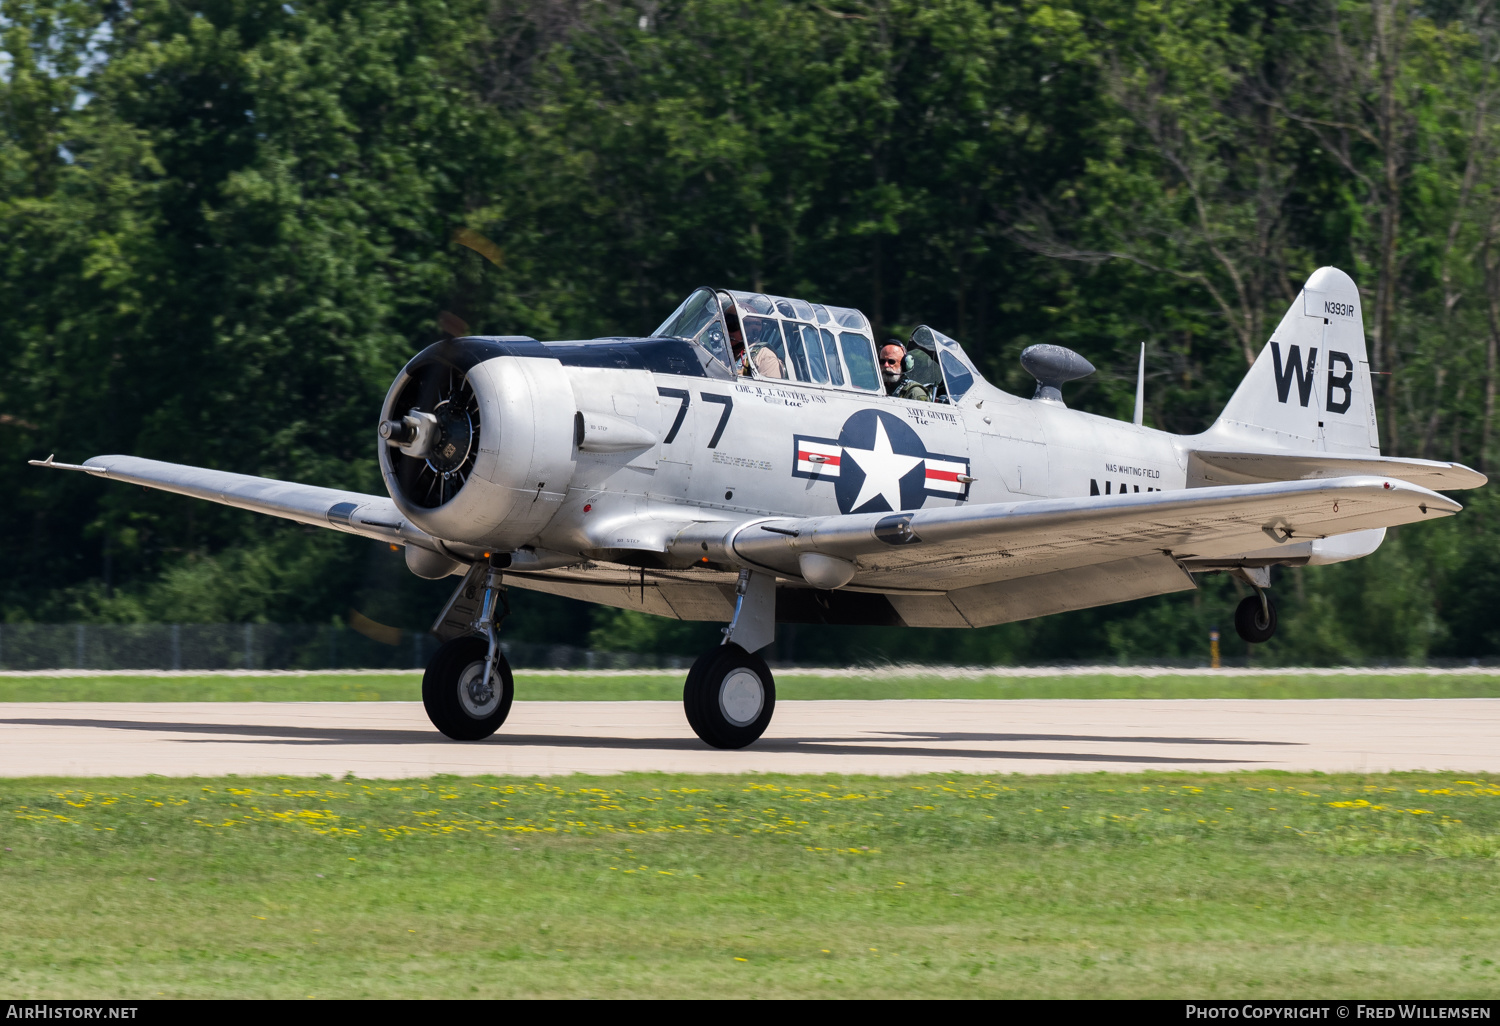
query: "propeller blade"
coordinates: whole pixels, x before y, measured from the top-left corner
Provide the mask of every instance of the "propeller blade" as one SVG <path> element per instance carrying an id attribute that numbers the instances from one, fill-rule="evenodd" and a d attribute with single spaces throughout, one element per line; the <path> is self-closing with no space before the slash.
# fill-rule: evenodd
<path id="1" fill-rule="evenodd" d="M 449 335 L 458 338 L 472 334 L 468 324 L 450 311 L 444 310 L 439 313 L 438 322 L 440 329 Z"/>
<path id="2" fill-rule="evenodd" d="M 403 639 L 401 629 L 386 625 L 364 615 L 351 606 L 348 611 L 348 624 L 351 629 L 379 643 L 391 646 L 399 645 Z"/>
<path id="3" fill-rule="evenodd" d="M 459 228 L 454 231 L 453 241 L 474 251 L 498 267 L 503 267 L 504 257 L 502 252 L 496 244 L 478 232 L 468 228 Z"/>

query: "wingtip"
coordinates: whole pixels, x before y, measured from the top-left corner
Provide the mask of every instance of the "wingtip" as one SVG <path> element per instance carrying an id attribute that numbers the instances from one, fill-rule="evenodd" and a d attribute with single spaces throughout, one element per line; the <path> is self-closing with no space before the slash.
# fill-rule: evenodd
<path id="1" fill-rule="evenodd" d="M 1417 507 L 1423 514 L 1452 515 L 1462 511 L 1464 507 L 1461 503 L 1449 496 L 1433 488 L 1397 479 L 1390 479 L 1382 482 L 1385 489 L 1399 490 L 1418 500 Z"/>

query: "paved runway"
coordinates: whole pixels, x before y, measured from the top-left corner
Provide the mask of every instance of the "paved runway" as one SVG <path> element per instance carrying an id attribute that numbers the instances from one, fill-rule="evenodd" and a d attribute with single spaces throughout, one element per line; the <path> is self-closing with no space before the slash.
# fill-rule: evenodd
<path id="1" fill-rule="evenodd" d="M 788 701 L 780 704 L 770 731 L 758 744 L 740 752 L 711 751 L 692 735 L 676 702 L 517 702 L 504 729 L 485 742 L 455 743 L 436 734 L 417 703 L 0 703 L 0 776 L 267 775 L 353 774 L 367 778 L 397 778 L 437 774 L 542 775 L 636 771 L 902 774 L 927 772 L 1024 773 L 1165 770 L 1213 771 L 1267 769 L 1369 772 L 1410 769 L 1500 772 L 1500 699 L 1446 700 L 1033 700 Z"/>

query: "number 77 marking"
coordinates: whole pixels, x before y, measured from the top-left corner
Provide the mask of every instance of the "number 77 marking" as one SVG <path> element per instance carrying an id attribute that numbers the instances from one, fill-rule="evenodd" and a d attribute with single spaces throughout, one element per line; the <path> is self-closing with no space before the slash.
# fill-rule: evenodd
<path id="1" fill-rule="evenodd" d="M 732 413 L 733 405 L 732 396 L 707 393 L 700 393 L 701 398 L 706 402 L 722 404 L 724 409 L 712 436 L 708 442 L 707 447 L 713 450 L 718 445 Z"/>
<path id="2" fill-rule="evenodd" d="M 667 388 L 658 386 L 658 394 L 665 398 L 679 399 L 681 403 L 674 420 L 662 444 L 671 444 L 678 434 L 683 423 L 690 403 L 690 393 L 684 389 Z"/>

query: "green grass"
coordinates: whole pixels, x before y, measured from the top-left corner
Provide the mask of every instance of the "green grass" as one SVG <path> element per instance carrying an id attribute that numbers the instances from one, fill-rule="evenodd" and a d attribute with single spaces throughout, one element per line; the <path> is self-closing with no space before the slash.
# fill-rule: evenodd
<path id="1" fill-rule="evenodd" d="M 822 677 L 787 673 L 776 676 L 779 699 L 989 698 L 996 699 L 1074 698 L 1103 699 L 1226 698 L 1310 699 L 1315 698 L 1447 698 L 1500 697 L 1500 675 L 1441 674 L 1320 676 L 1270 672 L 1252 677 L 1083 675 L 1060 677 L 945 677 L 933 675 L 850 677 Z M 301 676 L 194 676 L 0 677 L 0 702 L 42 701 L 420 701 L 420 675 L 410 672 L 372 675 L 330 673 Z M 551 675 L 517 671 L 517 700 L 680 700 L 685 673 L 635 676 Z"/>
<path id="2" fill-rule="evenodd" d="M 320 779 L 0 780 L 0 882 L 5 898 L 0 944 L 0 981 L 12 997 L 856 996 L 861 997 L 1500 997 L 1500 782 L 1426 774 L 1311 776 L 1268 774 L 908 778 L 627 776 L 538 780 L 454 778 L 391 782 Z"/>
<path id="3" fill-rule="evenodd" d="M 132 675 L 88 677 L 0 677 L 0 702 L 61 702 L 84 701 L 116 702 L 255 701 L 421 701 L 421 675 L 413 672 L 372 675 L 331 673 L 324 674 L 261 676 L 229 676 L 225 675 L 175 676 Z"/>

